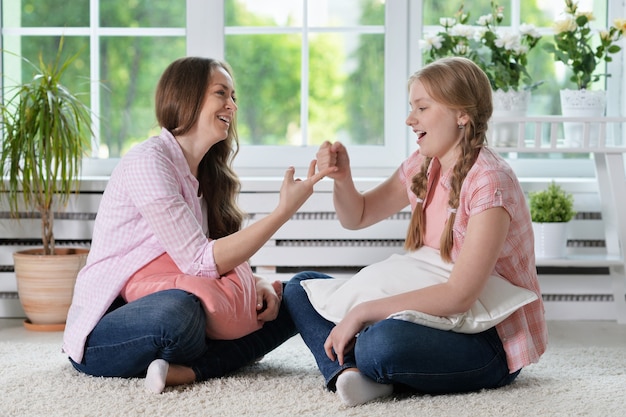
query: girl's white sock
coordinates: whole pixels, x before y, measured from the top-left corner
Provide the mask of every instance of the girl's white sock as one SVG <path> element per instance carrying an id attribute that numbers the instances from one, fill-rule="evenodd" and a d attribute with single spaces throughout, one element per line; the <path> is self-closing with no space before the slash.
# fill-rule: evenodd
<path id="1" fill-rule="evenodd" d="M 166 383 L 166 378 L 168 371 L 169 367 L 169 363 L 162 359 L 157 359 L 152 361 L 147 370 L 144 384 L 146 388 L 150 391 L 154 393 L 160 393 L 164 390 Z"/>
<path id="2" fill-rule="evenodd" d="M 350 406 L 360 405 L 381 397 L 390 395 L 393 391 L 393 385 L 389 384 L 381 384 L 376 382 L 356 371 L 343 371 L 338 377 L 336 383 L 336 390 L 341 400 L 345 405 Z"/>

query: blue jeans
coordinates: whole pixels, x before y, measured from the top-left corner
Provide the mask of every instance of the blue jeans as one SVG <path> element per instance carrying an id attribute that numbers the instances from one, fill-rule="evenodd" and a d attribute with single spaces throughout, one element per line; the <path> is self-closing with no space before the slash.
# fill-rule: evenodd
<path id="1" fill-rule="evenodd" d="M 334 324 L 321 317 L 312 306 L 300 282 L 307 279 L 328 279 L 332 277 L 319 273 L 307 271 L 297 274 L 286 284 L 283 301 L 304 341 L 312 353 L 329 389 L 333 391 L 337 375 L 345 368 L 355 367 L 364 375 L 379 383 L 392 384 L 400 389 L 429 394 L 440 394 L 476 391 L 485 388 L 495 388 L 510 384 L 520 372 L 509 373 L 505 352 L 495 328 L 476 334 L 466 334 L 440 330 L 397 319 L 386 319 L 365 328 L 358 335 L 354 349 L 345 356 L 343 367 L 327 357 L 323 345 Z"/>
<path id="2" fill-rule="evenodd" d="M 295 327 L 283 302 L 277 319 L 267 323 L 259 330 L 236 340 L 211 340 L 206 338 L 205 329 L 206 317 L 201 303 L 196 296 L 178 289 L 173 289 L 154 293 L 110 310 L 99 322 L 88 337 L 82 362 L 77 363 L 70 359 L 76 369 L 89 375 L 116 377 L 136 377 L 145 375 L 147 367 L 153 360 L 161 358 L 171 363 L 184 365 L 193 368 L 197 381 L 223 376 L 251 363 L 277 347 L 296 334 Z"/>

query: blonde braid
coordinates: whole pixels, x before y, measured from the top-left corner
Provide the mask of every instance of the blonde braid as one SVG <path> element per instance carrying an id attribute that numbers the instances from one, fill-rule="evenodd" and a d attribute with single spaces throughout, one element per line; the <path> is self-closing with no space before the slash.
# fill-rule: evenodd
<path id="1" fill-rule="evenodd" d="M 426 157 L 422 165 L 420 172 L 415 175 L 412 179 L 411 189 L 417 197 L 417 204 L 412 214 L 410 223 L 408 229 L 404 247 L 409 251 L 419 249 L 424 243 L 424 237 L 425 221 L 423 213 L 423 206 L 426 195 L 428 181 L 427 172 L 432 158 Z"/>
<path id="2" fill-rule="evenodd" d="M 471 121 L 465 129 L 465 139 L 461 141 L 460 145 L 461 149 L 461 156 L 458 160 L 453 169 L 450 181 L 449 208 L 449 215 L 440 240 L 440 253 L 443 260 L 447 262 L 452 262 L 451 254 L 454 242 L 453 228 L 456 216 L 456 212 L 459 206 L 461 189 L 463 183 L 468 173 L 474 164 L 484 143 L 485 130 L 482 134 L 475 135 L 473 124 Z"/>

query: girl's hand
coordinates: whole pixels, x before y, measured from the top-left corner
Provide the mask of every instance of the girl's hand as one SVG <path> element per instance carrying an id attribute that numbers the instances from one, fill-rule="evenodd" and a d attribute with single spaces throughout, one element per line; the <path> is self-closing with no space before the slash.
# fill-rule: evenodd
<path id="1" fill-rule="evenodd" d="M 358 318 L 358 306 L 356 306 L 345 316 L 343 320 L 334 327 L 327 338 L 324 344 L 325 351 L 329 359 L 333 360 L 338 359 L 340 365 L 343 365 L 344 361 L 344 355 L 351 350 L 352 350 L 356 342 L 356 335 L 365 327 L 365 323 Z"/>
<path id="2" fill-rule="evenodd" d="M 317 162 L 317 166 L 320 171 L 324 170 L 330 167 L 336 168 L 336 170 L 328 174 L 329 178 L 336 180 L 340 180 L 346 178 L 350 173 L 350 163 L 347 151 L 344 145 L 340 142 L 330 143 L 329 141 L 325 141 L 320 147 L 316 155 Z"/>

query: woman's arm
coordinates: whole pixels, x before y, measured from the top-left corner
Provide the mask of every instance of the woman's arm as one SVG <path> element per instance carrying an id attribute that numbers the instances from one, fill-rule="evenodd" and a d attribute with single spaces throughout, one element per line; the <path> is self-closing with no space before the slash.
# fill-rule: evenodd
<path id="1" fill-rule="evenodd" d="M 450 316 L 468 311 L 479 296 L 494 268 L 507 236 L 510 223 L 510 216 L 504 208 L 496 207 L 484 211 L 470 218 L 463 246 L 447 282 L 417 290 L 377 300 L 361 303 L 348 312 L 346 316 L 331 332 L 325 344 L 327 354 L 331 357 L 333 349 L 342 362 L 344 352 L 352 347 L 355 335 L 368 325 L 384 319 L 394 313 L 404 310 L 414 310 L 437 316 Z"/>
<path id="2" fill-rule="evenodd" d="M 240 231 L 216 240 L 213 247 L 213 254 L 219 273 L 222 274 L 229 271 L 239 264 L 245 262 L 261 248 L 284 223 L 290 219 L 293 215 L 312 194 L 314 185 L 325 176 L 334 171 L 333 166 L 315 173 L 316 162 L 312 160 L 306 180 L 294 179 L 294 167 L 287 169 L 281 188 L 278 206 L 270 214 Z"/>

